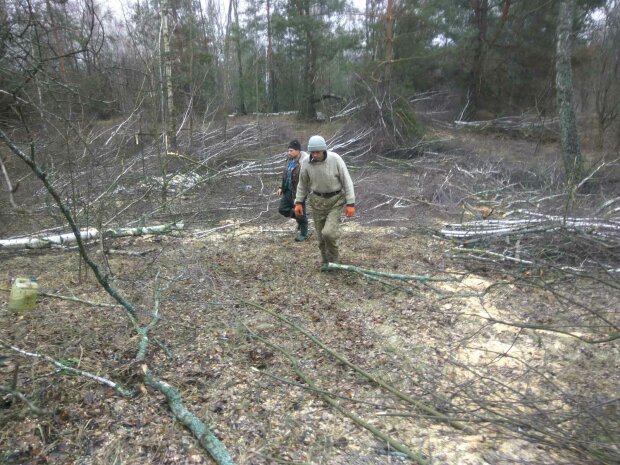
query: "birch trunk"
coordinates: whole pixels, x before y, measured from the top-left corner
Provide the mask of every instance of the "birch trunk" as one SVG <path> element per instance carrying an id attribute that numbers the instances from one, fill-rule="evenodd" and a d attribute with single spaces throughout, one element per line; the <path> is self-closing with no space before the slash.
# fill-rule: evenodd
<path id="1" fill-rule="evenodd" d="M 174 112 L 174 105 L 172 79 L 172 60 L 170 46 L 171 37 L 168 20 L 169 9 L 168 6 L 168 0 L 164 0 L 162 12 L 162 27 L 163 49 L 164 77 L 165 81 L 166 109 L 167 132 L 169 140 L 174 143 L 174 136 L 175 132 L 173 116 Z"/>
<path id="2" fill-rule="evenodd" d="M 50 247 L 54 245 L 59 246 L 65 246 L 73 244 L 77 241 L 74 233 L 66 233 L 62 234 L 52 235 L 41 237 L 29 237 L 9 239 L 0 239 L 0 250 L 5 249 L 37 249 Z M 182 230 L 185 225 L 181 222 L 144 227 L 107 229 L 103 231 L 103 237 L 119 237 L 164 234 Z M 100 231 L 94 228 L 87 228 L 80 231 L 80 238 L 84 241 L 96 239 L 100 237 Z"/>

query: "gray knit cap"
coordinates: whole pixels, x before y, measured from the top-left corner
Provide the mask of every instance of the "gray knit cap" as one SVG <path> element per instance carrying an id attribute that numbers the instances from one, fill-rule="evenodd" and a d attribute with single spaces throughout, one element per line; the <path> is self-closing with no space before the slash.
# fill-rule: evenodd
<path id="1" fill-rule="evenodd" d="M 324 138 L 318 135 L 311 136 L 308 142 L 308 152 L 321 151 L 326 151 L 327 147 L 326 142 Z"/>

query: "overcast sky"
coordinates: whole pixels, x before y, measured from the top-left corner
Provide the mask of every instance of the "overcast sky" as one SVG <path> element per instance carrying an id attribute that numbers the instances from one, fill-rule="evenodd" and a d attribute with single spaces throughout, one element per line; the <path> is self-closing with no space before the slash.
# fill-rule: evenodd
<path id="1" fill-rule="evenodd" d="M 125 6 L 126 11 L 128 5 L 135 3 L 135 0 L 108 0 L 107 4 L 114 13 L 120 16 L 122 11 L 122 6 Z M 363 12 L 366 4 L 366 0 L 347 0 L 351 3 L 358 9 Z M 222 14 L 225 15 L 229 2 L 228 0 L 220 0 Z M 241 0 L 242 2 L 245 0 Z"/>

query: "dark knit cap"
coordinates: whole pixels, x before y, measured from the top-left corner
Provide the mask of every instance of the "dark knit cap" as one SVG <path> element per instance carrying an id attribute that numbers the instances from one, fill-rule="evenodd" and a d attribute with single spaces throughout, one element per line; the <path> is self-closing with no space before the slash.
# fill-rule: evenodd
<path id="1" fill-rule="evenodd" d="M 288 143 L 288 148 L 291 148 L 295 150 L 301 150 L 301 146 L 300 142 L 296 139 L 295 139 Z"/>

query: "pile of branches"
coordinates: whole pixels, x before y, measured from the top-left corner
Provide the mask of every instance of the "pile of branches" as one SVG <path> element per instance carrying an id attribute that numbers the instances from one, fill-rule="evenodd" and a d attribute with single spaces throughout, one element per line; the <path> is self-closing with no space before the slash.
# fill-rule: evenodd
<path id="1" fill-rule="evenodd" d="M 458 241 L 460 246 L 455 249 L 459 255 L 491 263 L 505 264 L 510 263 L 522 266 L 553 266 L 574 271 L 585 271 L 602 270 L 612 273 L 620 273 L 620 220 L 616 218 L 576 217 L 566 217 L 537 213 L 525 210 L 515 210 L 508 218 L 480 220 L 463 223 L 447 224 L 440 232 L 442 237 Z"/>
<path id="2" fill-rule="evenodd" d="M 465 121 L 459 120 L 454 122 L 455 127 L 459 129 L 467 129 L 482 132 L 487 132 L 505 134 L 514 137 L 539 140 L 553 141 L 558 139 L 559 130 L 557 118 L 544 120 L 537 116 L 527 115 L 517 115 L 519 116 L 503 117 L 479 121 Z"/>

